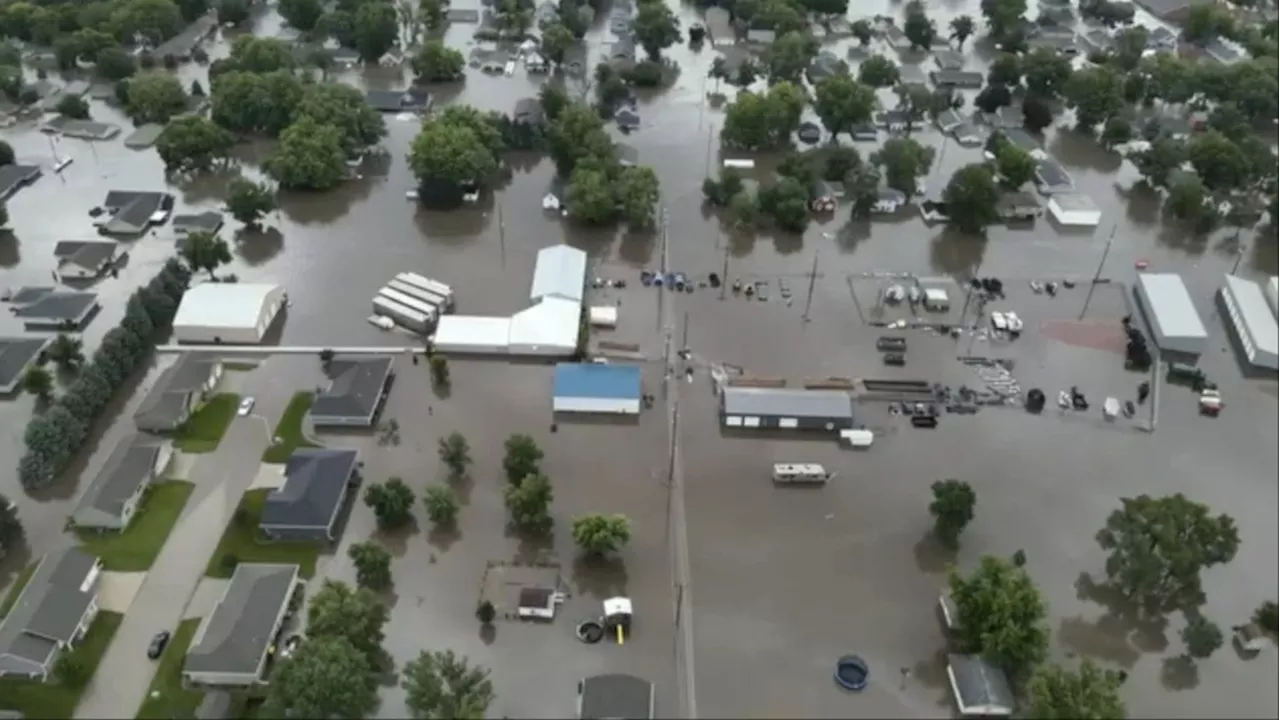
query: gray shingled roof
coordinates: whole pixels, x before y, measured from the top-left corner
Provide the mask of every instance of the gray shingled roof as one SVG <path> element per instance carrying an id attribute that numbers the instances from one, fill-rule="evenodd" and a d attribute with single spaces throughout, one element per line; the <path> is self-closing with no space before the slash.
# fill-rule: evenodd
<path id="1" fill-rule="evenodd" d="M 194 231 L 217 232 L 225 222 L 222 214 L 212 211 L 208 211 L 196 214 L 185 214 L 175 215 L 172 219 L 172 226 L 175 232 L 190 232 Z"/>
<path id="2" fill-rule="evenodd" d="M 21 380 L 23 373 L 27 367 L 51 341 L 51 338 L 35 338 L 19 337 L 17 338 L 0 338 L 0 392 L 8 393 L 13 391 Z"/>
<path id="3" fill-rule="evenodd" d="M 303 448 L 295 451 L 290 457 L 285 468 L 286 479 L 284 485 L 268 494 L 260 518 L 260 527 L 328 529 L 335 518 L 358 457 L 357 451 L 316 448 Z"/>
<path id="4" fill-rule="evenodd" d="M 41 175 L 41 170 L 38 166 L 13 164 L 0 167 L 0 200 L 7 199 L 24 186 L 32 182 Z"/>
<path id="5" fill-rule="evenodd" d="M 237 566 L 222 598 L 186 657 L 184 673 L 199 673 L 254 674 L 258 671 L 268 647 L 273 641 L 272 633 L 277 619 L 290 599 L 299 570 L 297 565 L 243 563 Z"/>
<path id="6" fill-rule="evenodd" d="M 95 557 L 77 548 L 68 548 L 45 556 L 0 627 L 0 671 L 19 673 L 39 673 L 46 670 L 58 643 L 70 641 L 96 594 L 95 589 L 81 587 L 97 561 Z"/>
<path id="7" fill-rule="evenodd" d="M 33 289 L 23 288 L 18 294 L 25 303 L 14 297 L 10 301 L 14 306 L 13 315 L 30 320 L 59 322 L 64 321 L 79 322 L 97 305 L 97 294 L 89 292 L 66 292 L 45 288 L 42 293 L 35 294 Z"/>
<path id="8" fill-rule="evenodd" d="M 327 372 L 332 381 L 329 388 L 314 399 L 310 411 L 313 420 L 328 418 L 371 418 L 378 406 L 383 388 L 391 369 L 393 361 L 389 356 L 368 358 L 336 358 L 330 362 Z"/>
<path id="9" fill-rule="evenodd" d="M 852 416 L 852 399 L 848 392 L 833 390 L 809 390 L 739 387 L 726 387 L 723 392 L 722 410 L 725 415 L 806 418 L 848 418 Z"/>
<path id="10" fill-rule="evenodd" d="M 639 720 L 651 718 L 653 714 L 653 684 L 636 676 L 624 674 L 603 674 L 585 678 L 582 682 L 580 717 L 586 720 L 602 720 L 610 718 L 625 718 L 629 720 Z"/>
<path id="11" fill-rule="evenodd" d="M 110 240 L 94 241 L 61 241 L 56 244 L 54 250 L 54 255 L 58 262 L 59 267 L 66 265 L 75 265 L 87 270 L 96 271 L 101 269 L 103 265 L 113 259 L 117 251 L 117 243 Z"/>
<path id="12" fill-rule="evenodd" d="M 113 450 L 81 497 L 72 516 L 75 524 L 84 527 L 108 529 L 121 529 L 124 525 L 122 515 L 126 502 L 135 495 L 139 488 L 151 480 L 158 458 L 165 449 L 165 442 L 152 437 L 133 435 L 122 440 Z"/>
<path id="13" fill-rule="evenodd" d="M 216 359 L 189 353 L 180 356 L 176 363 L 163 373 L 134 414 L 135 425 L 140 429 L 154 431 L 167 431 L 176 429 L 186 418 L 191 393 L 201 390 L 212 374 Z"/>
<path id="14" fill-rule="evenodd" d="M 954 679 L 955 689 L 963 713 L 968 708 L 978 709 L 995 708 L 1013 710 L 1015 702 L 1006 674 L 994 665 L 975 655 L 952 654 L 948 656 L 950 672 Z"/>

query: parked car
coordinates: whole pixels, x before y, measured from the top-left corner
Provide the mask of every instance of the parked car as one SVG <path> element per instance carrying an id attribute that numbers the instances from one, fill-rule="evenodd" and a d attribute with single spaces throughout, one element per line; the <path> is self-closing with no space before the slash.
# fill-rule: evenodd
<path id="1" fill-rule="evenodd" d="M 241 401 L 238 407 L 237 414 L 239 416 L 246 416 L 251 413 L 255 405 L 255 398 L 246 395 Z"/>
<path id="2" fill-rule="evenodd" d="M 153 659 L 157 659 L 161 656 L 171 637 L 170 631 L 162 631 L 153 637 L 147 651 L 148 658 Z"/>

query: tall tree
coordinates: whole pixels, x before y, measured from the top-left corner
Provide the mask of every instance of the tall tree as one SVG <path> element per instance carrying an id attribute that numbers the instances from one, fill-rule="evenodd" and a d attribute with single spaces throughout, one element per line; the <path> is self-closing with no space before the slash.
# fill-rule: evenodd
<path id="1" fill-rule="evenodd" d="M 0 559 L 4 558 L 8 553 L 18 547 L 22 540 L 24 531 L 17 514 L 16 504 L 12 503 L 6 496 L 0 493 Z"/>
<path id="2" fill-rule="evenodd" d="M 588 514 L 577 518 L 573 521 L 572 532 L 575 543 L 585 552 L 596 555 L 602 555 L 615 552 L 621 549 L 630 539 L 630 521 L 625 515 L 617 514 L 610 515 L 598 514 Z"/>
<path id="3" fill-rule="evenodd" d="M 440 439 L 438 445 L 438 455 L 449 471 L 451 478 L 461 478 L 465 476 L 473 462 L 468 441 L 462 433 L 455 431 Z"/>
<path id="4" fill-rule="evenodd" d="M 1027 685 L 1026 717 L 1032 720 L 1123 720 L 1127 715 L 1127 709 L 1118 692 L 1123 681 L 1120 673 L 1102 669 L 1086 658 L 1075 670 L 1051 663 L 1037 666 Z"/>
<path id="5" fill-rule="evenodd" d="M 321 124 L 308 117 L 303 117 L 280 134 L 280 142 L 267 164 L 267 170 L 283 190 L 322 191 L 334 188 L 347 177 L 345 142 L 344 134 L 333 125 Z"/>
<path id="6" fill-rule="evenodd" d="M 897 65 L 887 57 L 876 55 L 863 61 L 858 68 L 858 78 L 860 82 L 874 88 L 892 87 L 898 84 L 900 80 L 900 71 Z"/>
<path id="7" fill-rule="evenodd" d="M 187 96 L 181 83 L 177 77 L 164 71 L 148 71 L 129 79 L 127 111 L 136 124 L 154 123 L 165 124 L 171 118 L 187 108 Z"/>
<path id="8" fill-rule="evenodd" d="M 513 484 L 519 484 L 525 477 L 539 473 L 539 466 L 544 454 L 532 437 L 524 434 L 513 434 L 507 438 L 504 444 L 504 454 L 503 465 L 508 481 Z"/>
<path id="9" fill-rule="evenodd" d="M 956 41 L 958 47 L 962 49 L 966 40 L 973 35 L 975 28 L 975 24 L 972 18 L 967 15 L 962 15 L 953 19 L 950 24 L 951 33 L 950 37 Z"/>
<path id="10" fill-rule="evenodd" d="M 791 32 L 778 36 L 767 50 L 765 56 L 766 73 L 771 83 L 789 82 L 794 84 L 799 83 L 817 53 L 818 45 L 813 39 L 799 32 Z"/>
<path id="11" fill-rule="evenodd" d="M 521 530 L 533 533 L 544 533 L 550 530 L 553 520 L 549 513 L 549 508 L 555 496 L 550 482 L 544 475 L 535 474 L 526 477 L 518 484 L 509 484 L 504 490 L 504 500 L 512 525 Z"/>
<path id="12" fill-rule="evenodd" d="M 661 52 L 681 38 L 679 23 L 664 2 L 640 2 L 632 24 L 632 31 L 636 40 L 645 51 L 651 61 L 655 62 L 661 59 Z"/>
<path id="13" fill-rule="evenodd" d="M 487 670 L 469 665 L 465 658 L 456 655 L 451 651 L 434 652 L 422 651 L 417 657 L 406 664 L 402 674 L 402 686 L 406 693 L 406 705 L 416 720 L 482 720 L 496 695 Z"/>
<path id="14" fill-rule="evenodd" d="M 33 365 L 27 368 L 23 374 L 20 382 L 23 391 L 35 397 L 42 402 L 47 402 L 52 396 L 54 388 L 54 380 L 52 374 L 46 369 L 37 365 Z"/>
<path id="15" fill-rule="evenodd" d="M 257 227 L 265 215 L 275 210 L 277 206 L 274 193 L 267 185 L 254 182 L 242 177 L 237 177 L 229 183 L 226 209 L 236 220 L 248 227 Z"/>
<path id="16" fill-rule="evenodd" d="M 934 160 L 934 148 L 922 145 L 911 138 L 890 138 L 884 145 L 881 150 L 870 158 L 874 165 L 884 166 L 886 185 L 911 197 L 917 193 L 917 179 L 927 173 Z"/>
<path id="17" fill-rule="evenodd" d="M 399 477 L 392 477 L 385 484 L 376 483 L 366 486 L 364 496 L 364 503 L 373 510 L 380 528 L 391 529 L 402 527 L 412 521 L 412 510 L 414 502 L 414 493 Z"/>
<path id="18" fill-rule="evenodd" d="M 400 25 L 394 5 L 386 2 L 363 2 L 355 14 L 355 34 L 356 48 L 364 62 L 375 63 L 394 46 L 398 38 Z"/>
<path id="19" fill-rule="evenodd" d="M 1156 498 L 1146 495 L 1122 499 L 1122 506 L 1108 517 L 1105 527 L 1097 534 L 1097 541 L 1108 554 L 1106 573 L 1111 583 L 1128 597 L 1150 610 L 1160 610 L 1197 603 L 1201 597 L 1201 572 L 1207 568 L 1230 562 L 1239 548 L 1240 538 L 1234 520 L 1225 514 L 1212 516 L 1207 505 L 1193 501 L 1179 493 L 1174 495 Z"/>
<path id="20" fill-rule="evenodd" d="M 208 171 L 218 164 L 226 161 L 235 142 L 235 136 L 202 116 L 191 115 L 174 119 L 166 125 L 156 142 L 156 149 L 168 172 L 183 174 Z"/>
<path id="21" fill-rule="evenodd" d="M 215 278 L 215 272 L 219 267 L 232 261 L 230 249 L 226 241 L 213 233 L 207 232 L 192 232 L 182 242 L 179 254 L 193 272 L 203 271 L 208 273 L 211 279 Z"/>
<path id="22" fill-rule="evenodd" d="M 877 105 L 877 98 L 873 89 L 854 80 L 851 76 L 844 74 L 837 74 L 820 79 L 815 89 L 814 108 L 824 126 L 831 133 L 833 144 L 839 133 L 849 131 L 856 125 L 870 121 Z"/>
<path id="23" fill-rule="evenodd" d="M 1221 628 L 1198 612 L 1189 613 L 1186 624 L 1180 633 L 1180 637 L 1184 644 L 1186 656 L 1195 659 L 1206 659 L 1212 656 L 1224 643 L 1224 637 Z"/>
<path id="24" fill-rule="evenodd" d="M 988 81 L 993 85 L 1016 86 L 1021 82 L 1023 73 L 1022 64 L 1019 56 L 1011 53 L 1001 53 L 991 65 L 988 74 Z"/>
<path id="25" fill-rule="evenodd" d="M 85 359 L 82 339 L 63 333 L 59 333 L 49 347 L 47 351 L 48 358 L 63 372 L 72 372 L 78 370 L 84 365 Z"/>
<path id="26" fill-rule="evenodd" d="M 961 168 L 954 173 L 943 192 L 943 200 L 947 205 L 947 210 L 950 221 L 954 226 L 966 232 L 977 234 L 984 233 L 986 226 L 998 220 L 997 207 L 1001 194 L 990 168 L 984 164 L 970 164 Z"/>
<path id="27" fill-rule="evenodd" d="M 446 45 L 441 40 L 431 39 L 422 45 L 412 59 L 411 64 L 420 81 L 428 83 L 451 82 L 461 79 L 464 74 L 465 60 L 459 51 Z"/>
<path id="28" fill-rule="evenodd" d="M 378 667 L 383 653 L 384 628 L 389 617 L 389 611 L 386 605 L 377 595 L 366 589 L 355 589 L 344 583 L 332 580 L 325 580 L 312 596 L 308 605 L 307 620 L 307 634 L 309 638 L 329 637 L 344 639 L 361 652 L 373 667 Z"/>
<path id="29" fill-rule="evenodd" d="M 372 541 L 352 544 L 348 549 L 348 556 L 356 569 L 357 583 L 359 587 L 377 591 L 390 587 L 392 583 L 391 560 L 391 554 L 381 545 Z"/>
<path id="30" fill-rule="evenodd" d="M 1002 43 L 1015 33 L 1021 30 L 1021 25 L 1027 9 L 1026 0 L 981 0 L 981 12 L 986 21 L 989 35 L 999 43 Z"/>
<path id="31" fill-rule="evenodd" d="M 368 716 L 378 704 L 376 675 L 367 657 L 342 636 L 316 636 L 308 629 L 308 639 L 290 657 L 280 660 L 272 675 L 261 711 L 265 717 L 282 718 L 331 718 L 337 720 L 359 720 Z"/>
<path id="32" fill-rule="evenodd" d="M 936 25 L 928 16 L 923 3 L 918 0 L 911 0 L 906 6 L 903 32 L 913 48 L 917 48 L 926 51 L 930 49 L 937 35 Z"/>
<path id="33" fill-rule="evenodd" d="M 965 652 L 978 653 L 1017 676 L 1036 666 L 1047 654 L 1049 634 L 1045 621 L 1046 605 L 1039 589 L 1024 570 L 1006 559 L 992 556 L 982 556 L 977 568 L 966 577 L 952 569 L 949 580 L 951 598 L 957 609 L 956 640 Z"/>
<path id="34" fill-rule="evenodd" d="M 315 29 L 324 12 L 323 4 L 318 0 L 281 0 L 278 4 L 278 10 L 282 18 L 292 27 L 302 32 L 309 32 Z"/>
<path id="35" fill-rule="evenodd" d="M 1119 112 L 1123 106 L 1123 78 L 1114 69 L 1107 66 L 1095 66 L 1078 71 L 1071 75 L 1063 87 L 1063 94 L 1069 105 L 1075 109 L 1077 122 L 1080 127 L 1092 130 L 1096 126 Z"/>
<path id="36" fill-rule="evenodd" d="M 929 512 L 934 518 L 934 533 L 947 548 L 958 548 L 960 534 L 973 519 L 976 502 L 976 494 L 968 483 L 953 478 L 934 482 L 931 487 L 933 499 L 929 506 Z"/>

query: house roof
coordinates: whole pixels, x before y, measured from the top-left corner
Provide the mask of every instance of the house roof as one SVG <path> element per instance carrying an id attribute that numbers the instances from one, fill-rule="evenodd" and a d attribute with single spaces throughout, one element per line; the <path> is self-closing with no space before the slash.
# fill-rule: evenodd
<path id="1" fill-rule="evenodd" d="M 1015 703 L 1014 696 L 1005 673 L 994 665 L 976 655 L 949 654 L 948 671 L 962 714 L 988 712 L 992 710 L 1011 712 Z"/>
<path id="2" fill-rule="evenodd" d="M 953 50 L 944 50 L 934 53 L 934 59 L 939 68 L 945 70 L 958 70 L 962 68 L 964 64 L 964 58 L 962 54 Z"/>
<path id="3" fill-rule="evenodd" d="M 639 152 L 632 146 L 622 143 L 614 143 L 614 157 L 624 166 L 639 164 Z"/>
<path id="4" fill-rule="evenodd" d="M 722 411 L 724 415 L 808 418 L 850 418 L 853 414 L 853 403 L 849 393 L 835 390 L 807 390 L 743 387 L 730 386 L 724 389 L 722 396 Z"/>
<path id="5" fill-rule="evenodd" d="M 589 363 L 559 363 L 555 369 L 553 379 L 553 396 L 570 398 L 632 399 L 639 400 L 641 395 L 641 370 L 639 366 L 623 365 L 604 365 Z"/>
<path id="6" fill-rule="evenodd" d="M 939 70 L 929 73 L 930 78 L 936 85 L 949 85 L 959 87 L 981 87 L 985 78 L 981 73 L 958 70 Z"/>
<path id="7" fill-rule="evenodd" d="M 1010 192 L 1003 194 L 999 201 L 1000 209 L 1017 210 L 1040 207 L 1038 200 L 1032 193 L 1024 192 Z"/>
<path id="8" fill-rule="evenodd" d="M 584 251 L 565 245 L 556 245 L 539 250 L 536 261 L 530 295 L 531 300 L 552 296 L 580 302 L 583 298 L 586 279 L 586 267 L 587 257 Z"/>
<path id="9" fill-rule="evenodd" d="M 89 292 L 67 292 L 50 289 L 45 290 L 23 304 L 11 297 L 10 302 L 15 305 L 12 312 L 15 316 L 32 320 L 79 323 L 97 306 L 97 294 Z M 33 296 L 29 294 L 21 297 L 25 298 Z"/>
<path id="10" fill-rule="evenodd" d="M 431 105 L 431 97 L 429 93 L 415 88 L 402 91 L 394 90 L 371 90 L 366 92 L 366 103 L 373 109 L 384 112 L 410 112 L 424 110 Z"/>
<path id="11" fill-rule="evenodd" d="M 200 213 L 175 215 L 172 219 L 172 226 L 175 231 L 184 231 L 189 232 L 193 231 L 216 232 L 224 225 L 224 219 L 221 213 L 210 211 Z"/>
<path id="12" fill-rule="evenodd" d="M 173 327 L 201 327 L 246 329 L 256 328 L 261 319 L 263 310 L 275 297 L 283 292 L 280 285 L 261 283 L 203 283 L 186 291 L 180 303 L 173 322 Z"/>
<path id="13" fill-rule="evenodd" d="M 378 406 L 383 389 L 391 372 L 393 360 L 389 355 L 380 357 L 336 358 L 330 362 L 326 371 L 331 380 L 329 388 L 315 397 L 309 413 L 315 418 L 371 418 Z"/>
<path id="14" fill-rule="evenodd" d="M 556 296 L 546 296 L 529 307 L 516 313 L 511 317 L 508 344 L 511 349 L 518 353 L 527 347 L 554 348 L 570 353 L 577 345 L 582 308 L 580 301 L 566 299 Z"/>
<path id="15" fill-rule="evenodd" d="M 176 429 L 186 418 L 190 394 L 204 388 L 214 371 L 214 366 L 219 362 L 216 358 L 190 353 L 183 353 L 176 362 L 162 373 L 135 413 L 134 418 L 135 424 L 140 430 L 165 431 Z"/>
<path id="16" fill-rule="evenodd" d="M 166 443 L 151 437 L 135 435 L 122 440 L 117 444 L 82 495 L 72 516 L 75 524 L 81 526 L 114 529 L 123 527 L 123 514 L 126 503 L 135 495 L 140 487 L 150 482 L 156 469 L 157 460 L 166 450 Z"/>
<path id="17" fill-rule="evenodd" d="M 157 46 L 152 54 L 159 59 L 167 56 L 186 57 L 217 24 L 216 18 L 208 15 L 199 18 L 176 35 Z"/>
<path id="18" fill-rule="evenodd" d="M 1192 7 L 1202 5 L 1213 4 L 1214 0 L 1136 0 L 1136 4 L 1140 6 L 1157 17 L 1164 19 L 1168 19 L 1172 17 L 1177 17 L 1186 12 Z"/>
<path id="19" fill-rule="evenodd" d="M 1072 183 L 1071 177 L 1061 165 L 1055 161 L 1048 160 L 1037 161 L 1036 174 L 1039 185 L 1046 187 L 1070 187 Z"/>
<path id="20" fill-rule="evenodd" d="M 336 516 L 352 472 L 355 468 L 358 457 L 357 451 L 319 448 L 300 448 L 292 454 L 286 464 L 284 472 L 286 479 L 284 485 L 270 492 L 263 507 L 259 525 L 264 528 L 277 527 L 319 529 L 328 529 Z"/>
<path id="21" fill-rule="evenodd" d="M 42 172 L 39 166 L 13 164 L 0 167 L 0 199 L 6 199 L 10 197 L 23 187 L 38 178 Z"/>
<path id="22" fill-rule="evenodd" d="M 1273 356 L 1280 354 L 1280 330 L 1277 326 L 1276 318 L 1262 289 L 1257 283 L 1234 275 L 1226 275 L 1224 279 L 1223 292 L 1229 294 L 1236 311 L 1232 323 L 1239 333 L 1246 334 L 1250 343 L 1257 351 Z"/>
<path id="23" fill-rule="evenodd" d="M 102 205 L 114 214 L 100 229 L 107 234 L 139 234 L 149 226 L 151 216 L 167 204 L 172 205 L 172 197 L 160 192 L 110 191 Z"/>
<path id="24" fill-rule="evenodd" d="M 581 705 L 579 715 L 583 720 L 602 720 L 611 719 L 646 720 L 653 717 L 654 687 L 652 683 L 636 676 L 624 674 L 603 674 L 585 678 L 581 683 Z"/>
<path id="25" fill-rule="evenodd" d="M 109 240 L 101 241 L 61 241 L 56 244 L 54 250 L 55 257 L 58 261 L 58 266 L 73 265 L 92 271 L 100 270 L 115 257 L 118 247 L 116 242 Z"/>
<path id="26" fill-rule="evenodd" d="M 537 98 L 529 97 L 518 99 L 515 104 L 512 115 L 513 119 L 522 122 L 530 124 L 540 123 L 543 119 L 543 113 L 540 101 Z"/>
<path id="27" fill-rule="evenodd" d="M 1207 338 L 1207 333 L 1195 304 L 1180 276 L 1174 273 L 1139 273 L 1138 279 L 1148 319 L 1164 338 Z"/>
<path id="28" fill-rule="evenodd" d="M 165 126 L 157 123 L 148 123 L 137 128 L 128 136 L 124 139 L 123 144 L 127 147 L 133 149 L 143 149 L 148 148 L 155 144 L 165 128 Z"/>
<path id="29" fill-rule="evenodd" d="M 1003 128 L 999 130 L 999 134 L 1010 144 L 1026 152 L 1031 152 L 1041 149 L 1040 143 L 1034 137 L 1024 130 L 1016 127 L 1010 128 Z"/>
<path id="30" fill-rule="evenodd" d="M 31 673 L 46 670 L 58 643 L 68 643 L 74 635 L 78 625 L 96 594 L 94 584 L 85 582 L 95 568 L 98 559 L 76 547 L 48 553 L 41 561 L 0 627 L 0 671 Z"/>
<path id="31" fill-rule="evenodd" d="M 276 623 L 291 597 L 299 571 L 298 565 L 241 563 L 236 568 L 223 596 L 188 653 L 183 667 L 184 673 L 208 673 L 252 675 L 257 673 L 272 642 Z"/>
<path id="32" fill-rule="evenodd" d="M 634 59 L 635 51 L 635 40 L 628 34 L 624 34 L 618 36 L 616 41 L 610 46 L 609 55 L 610 59 L 618 59 L 629 60 Z"/>
<path id="33" fill-rule="evenodd" d="M 52 338 L 6 337 L 0 339 L 0 393 L 10 393 L 18 386 L 26 369 L 51 342 Z"/>

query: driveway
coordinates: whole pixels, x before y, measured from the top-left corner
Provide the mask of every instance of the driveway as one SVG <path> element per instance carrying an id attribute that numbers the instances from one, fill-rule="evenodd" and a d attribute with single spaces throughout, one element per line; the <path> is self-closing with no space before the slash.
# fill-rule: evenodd
<path id="1" fill-rule="evenodd" d="M 126 614 L 145 579 L 146 572 L 124 572 L 104 571 L 99 575 L 98 586 L 98 602 L 100 609 L 118 613 Z"/>
<path id="2" fill-rule="evenodd" d="M 195 484 L 194 495 L 138 591 L 76 713 L 77 718 L 134 718 L 152 679 L 156 665 L 146 659 L 147 646 L 155 632 L 175 629 L 203 576 L 205 568 L 237 506 L 240 498 L 257 475 L 260 458 L 267 442 L 260 418 L 236 418 L 216 452 L 200 456 L 192 466 L 189 479 Z"/>

